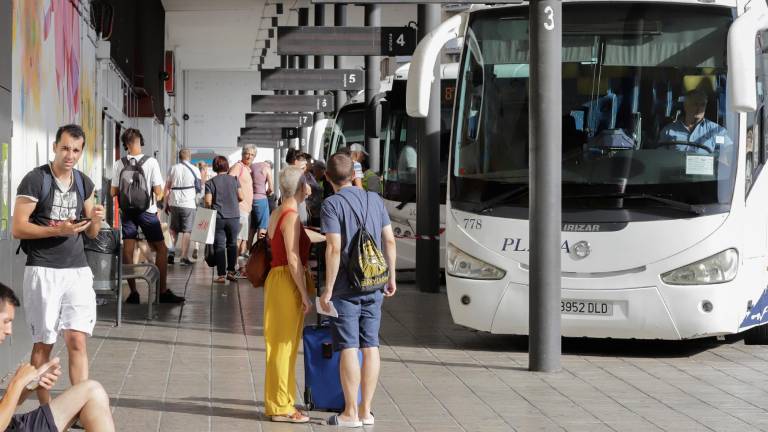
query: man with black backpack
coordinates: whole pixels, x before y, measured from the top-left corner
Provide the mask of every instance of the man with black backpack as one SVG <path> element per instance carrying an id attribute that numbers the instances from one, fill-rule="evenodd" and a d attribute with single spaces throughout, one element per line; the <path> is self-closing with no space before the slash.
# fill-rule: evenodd
<path id="1" fill-rule="evenodd" d="M 193 264 L 188 255 L 192 230 L 196 211 L 196 196 L 202 192 L 201 176 L 198 168 L 191 163 L 191 151 L 187 148 L 179 150 L 179 162 L 170 168 L 166 187 L 167 203 L 166 210 L 170 215 L 170 231 L 172 242 L 172 248 L 176 245 L 177 237 L 181 239 L 181 251 L 180 264 L 185 265 Z M 173 249 L 168 258 L 169 264 L 173 264 L 175 256 Z"/>
<path id="2" fill-rule="evenodd" d="M 143 137 L 139 130 L 128 127 L 121 136 L 121 142 L 128 155 L 115 162 L 111 185 L 111 195 L 118 198 L 123 239 L 123 263 L 130 264 L 133 260 L 133 256 L 139 228 L 155 253 L 155 262 L 160 274 L 158 284 L 160 303 L 183 303 L 185 299 L 174 294 L 167 287 L 167 251 L 161 225 L 157 215 L 157 202 L 163 199 L 163 180 L 158 161 L 152 157 L 141 154 L 144 143 Z M 133 304 L 141 303 L 134 279 L 128 279 L 131 294 L 126 298 L 126 303 Z"/>
<path id="3" fill-rule="evenodd" d="M 84 132 L 80 126 L 71 124 L 59 127 L 53 147 L 54 160 L 34 169 L 23 178 L 18 187 L 12 223 L 12 235 L 21 241 L 21 247 L 27 256 L 23 282 L 23 303 L 26 319 L 31 331 L 33 345 L 30 364 L 39 367 L 48 362 L 59 332 L 63 334 L 69 357 L 69 371 L 71 383 L 76 384 L 88 380 L 88 358 L 86 348 L 86 337 L 91 335 L 96 321 L 96 300 L 93 288 L 93 275 L 86 259 L 81 232 L 93 239 L 97 236 L 105 213 L 103 207 L 93 201 L 94 183 L 74 167 L 82 155 L 86 144 Z M 50 403 L 50 393 L 40 388 L 37 395 L 42 404 Z"/>
<path id="4" fill-rule="evenodd" d="M 396 252 L 394 235 L 383 200 L 377 193 L 366 191 L 353 185 L 354 171 L 353 161 L 348 154 L 339 153 L 332 155 L 327 165 L 326 176 L 336 193 L 323 201 L 321 213 L 322 229 L 326 236 L 326 274 L 324 291 L 320 298 L 321 311 L 330 312 L 332 303 L 339 315 L 331 320 L 334 350 L 341 351 L 340 369 L 341 381 L 345 399 L 345 408 L 342 413 L 329 419 L 329 423 L 344 427 L 357 427 L 374 424 L 371 405 L 378 379 L 380 364 L 378 335 L 380 326 L 383 297 L 392 297 L 396 290 L 395 270 Z M 361 370 L 358 361 L 358 348 L 363 352 L 363 365 Z M 357 400 L 358 389 L 362 384 L 362 401 L 358 408 Z"/>

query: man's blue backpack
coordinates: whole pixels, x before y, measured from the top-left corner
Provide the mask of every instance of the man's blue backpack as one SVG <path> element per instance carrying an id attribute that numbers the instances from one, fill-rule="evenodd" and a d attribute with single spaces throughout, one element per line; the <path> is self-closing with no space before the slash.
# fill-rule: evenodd
<path id="1" fill-rule="evenodd" d="M 203 190 L 201 180 L 202 179 L 198 178 L 191 166 L 184 162 L 179 162 L 189 170 L 192 175 L 194 179 L 194 186 L 177 187 L 173 187 L 172 190 L 181 190 L 190 189 L 194 187 L 196 194 L 200 194 Z"/>

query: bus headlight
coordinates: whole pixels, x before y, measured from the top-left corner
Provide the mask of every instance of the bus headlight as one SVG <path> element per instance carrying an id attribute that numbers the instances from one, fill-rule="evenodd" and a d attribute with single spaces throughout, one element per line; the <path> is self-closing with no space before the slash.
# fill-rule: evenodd
<path id="1" fill-rule="evenodd" d="M 471 279 L 498 280 L 505 276 L 505 271 L 467 254 L 449 243 L 446 249 L 447 254 L 446 258 L 446 270 L 450 276 Z"/>
<path id="2" fill-rule="evenodd" d="M 728 249 L 717 254 L 691 264 L 684 266 L 661 275 L 662 280 L 666 283 L 674 285 L 690 285 L 713 284 L 728 282 L 734 279 L 737 273 L 738 267 L 738 253 L 736 249 Z"/>

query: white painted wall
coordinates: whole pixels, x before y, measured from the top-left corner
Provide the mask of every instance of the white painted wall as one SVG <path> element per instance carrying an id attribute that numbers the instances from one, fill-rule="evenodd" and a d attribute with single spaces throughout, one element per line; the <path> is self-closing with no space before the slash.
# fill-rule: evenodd
<path id="1" fill-rule="evenodd" d="M 181 120 L 185 146 L 195 150 L 212 150 L 223 155 L 237 151 L 237 138 L 241 128 L 245 126 L 245 113 L 250 112 L 252 94 L 269 94 L 259 90 L 260 84 L 259 73 L 252 71 L 222 71 L 190 70 L 185 72 L 183 107 L 182 112 L 189 115 L 189 121 Z"/>

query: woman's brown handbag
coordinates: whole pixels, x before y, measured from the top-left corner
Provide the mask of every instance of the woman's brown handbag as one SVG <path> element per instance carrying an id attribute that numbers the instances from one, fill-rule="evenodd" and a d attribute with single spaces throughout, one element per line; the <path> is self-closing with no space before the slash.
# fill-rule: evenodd
<path id="1" fill-rule="evenodd" d="M 249 281 L 257 288 L 263 286 L 270 270 L 271 257 L 271 253 L 269 249 L 268 240 L 266 236 L 254 242 L 250 250 L 250 255 L 246 264 L 246 274 Z"/>

